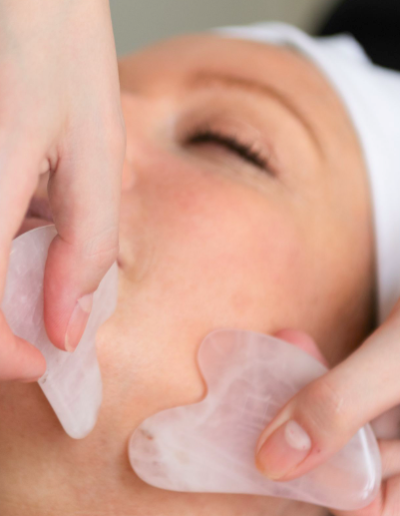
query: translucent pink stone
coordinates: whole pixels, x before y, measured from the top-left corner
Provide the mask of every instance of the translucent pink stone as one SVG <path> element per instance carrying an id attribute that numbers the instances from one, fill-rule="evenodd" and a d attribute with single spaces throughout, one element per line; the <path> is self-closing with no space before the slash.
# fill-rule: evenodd
<path id="1" fill-rule="evenodd" d="M 264 477 L 255 467 L 255 452 L 256 444 L 262 430 L 284 404 L 303 387 L 327 371 L 317 360 L 295 346 L 269 336 L 247 331 L 217 330 L 207 336 L 200 348 L 198 362 L 208 388 L 207 396 L 199 403 L 166 410 L 147 419 L 136 429 L 130 441 L 129 452 L 131 465 L 138 476 L 151 485 L 164 489 L 178 491 L 268 495 L 299 500 L 335 509 L 354 510 L 368 505 L 376 496 L 381 480 L 381 467 L 379 449 L 371 428 L 367 425 L 356 434 L 347 445 L 326 463 L 297 479 L 285 482 L 274 482 Z"/>
<path id="2" fill-rule="evenodd" d="M 9 324 L 14 333 L 35 345 L 43 354 L 47 363 L 46 373 L 38 382 L 64 429 L 70 436 L 77 439 L 85 437 L 95 425 L 102 398 L 102 382 L 95 347 L 95 335 L 100 325 L 114 312 L 117 298 L 117 279 L 118 270 L 115 264 L 107 272 L 94 296 L 93 307 L 85 332 L 77 348 L 73 354 L 61 351 L 50 343 L 45 330 L 43 320 L 43 281 L 45 264 L 49 246 L 56 234 L 55 226 L 45 226 L 33 230 L 20 236 L 13 242 L 2 308 Z"/>

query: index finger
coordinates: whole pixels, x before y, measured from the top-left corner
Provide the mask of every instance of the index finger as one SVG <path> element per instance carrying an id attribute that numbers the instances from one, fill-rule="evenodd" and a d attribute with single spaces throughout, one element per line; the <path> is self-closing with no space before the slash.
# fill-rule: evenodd
<path id="1" fill-rule="evenodd" d="M 400 357 L 400 306 L 398 305 L 391 317 L 375 332 L 348 358 L 319 378 L 308 385 L 289 401 L 262 433 L 259 441 L 257 461 L 260 468 L 268 477 L 277 480 L 288 480 L 299 477 L 323 463 L 343 447 L 362 426 L 400 402 L 400 386 L 398 368 Z M 296 448 L 286 440 L 286 427 L 289 423 L 291 431 L 296 431 L 303 446 Z"/>

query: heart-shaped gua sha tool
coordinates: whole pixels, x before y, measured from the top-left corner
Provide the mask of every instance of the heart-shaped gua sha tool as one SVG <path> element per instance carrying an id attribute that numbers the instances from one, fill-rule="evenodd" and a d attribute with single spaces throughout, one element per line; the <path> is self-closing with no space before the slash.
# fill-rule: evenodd
<path id="1" fill-rule="evenodd" d="M 112 266 L 103 279 L 94 295 L 92 311 L 84 334 L 76 350 L 72 354 L 60 350 L 51 344 L 45 331 L 43 319 L 43 281 L 45 264 L 50 244 L 57 233 L 54 226 L 45 226 L 33 230 L 20 236 L 13 241 L 2 309 L 14 334 L 30 342 L 41 351 L 47 361 L 47 370 L 38 382 L 67 434 L 76 439 L 85 437 L 95 425 L 102 398 L 102 382 L 95 347 L 95 335 L 100 325 L 110 317 L 116 308 L 118 272 L 116 264 Z"/>
<path id="2" fill-rule="evenodd" d="M 381 466 L 379 450 L 375 437 L 369 425 L 361 429 L 344 448 L 332 457 L 329 461 L 299 478 L 284 482 L 275 482 L 264 477 L 255 467 L 255 449 L 261 432 L 288 400 L 306 385 L 326 372 L 327 368 L 307 353 L 288 343 L 269 336 L 253 332 L 227 329 L 214 331 L 205 338 L 198 353 L 198 362 L 208 389 L 207 395 L 201 402 L 162 411 L 145 420 L 132 435 L 129 446 L 130 462 L 137 475 L 147 483 L 160 488 L 174 491 L 253 494 L 288 498 L 342 510 L 354 510 L 368 505 L 377 494 L 381 479 Z"/>

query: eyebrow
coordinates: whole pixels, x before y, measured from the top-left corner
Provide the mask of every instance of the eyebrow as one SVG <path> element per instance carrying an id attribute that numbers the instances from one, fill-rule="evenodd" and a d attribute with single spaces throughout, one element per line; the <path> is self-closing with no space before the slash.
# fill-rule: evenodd
<path id="1" fill-rule="evenodd" d="M 221 84 L 229 87 L 233 87 L 237 88 L 270 98 L 274 98 L 276 100 L 299 121 L 315 144 L 319 152 L 322 152 L 320 141 L 315 131 L 315 129 L 292 101 L 280 91 L 272 86 L 255 80 L 238 76 L 209 71 L 200 71 L 191 76 L 187 82 L 188 88 L 197 88 L 206 86 L 213 83 Z"/>

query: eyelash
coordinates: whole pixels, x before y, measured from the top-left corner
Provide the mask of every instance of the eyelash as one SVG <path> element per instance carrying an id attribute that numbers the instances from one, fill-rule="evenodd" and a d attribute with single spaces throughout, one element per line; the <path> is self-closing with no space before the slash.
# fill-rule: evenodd
<path id="1" fill-rule="evenodd" d="M 262 156 L 260 152 L 255 149 L 253 145 L 247 143 L 234 136 L 210 129 L 202 129 L 204 130 L 199 130 L 190 136 L 187 141 L 188 145 L 193 145 L 207 143 L 215 143 L 221 145 L 238 156 L 245 161 L 262 170 L 268 170 L 268 164 L 264 156 Z"/>

